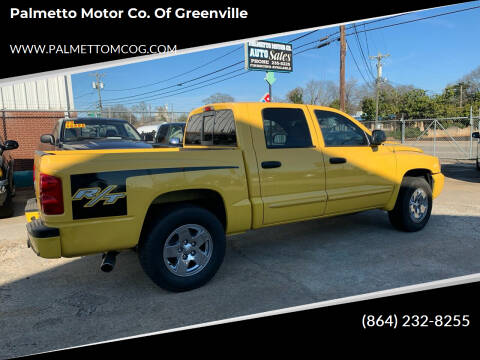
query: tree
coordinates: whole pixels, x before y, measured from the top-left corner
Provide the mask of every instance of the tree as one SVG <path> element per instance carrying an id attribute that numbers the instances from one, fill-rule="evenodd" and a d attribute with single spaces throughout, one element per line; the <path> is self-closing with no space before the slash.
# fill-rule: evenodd
<path id="1" fill-rule="evenodd" d="M 359 91 L 357 84 L 357 79 L 352 78 L 347 80 L 345 86 L 345 112 L 352 114 L 356 112 L 360 107 L 360 100 L 361 94 Z"/>
<path id="2" fill-rule="evenodd" d="M 137 122 L 135 115 L 133 115 L 132 111 L 123 105 L 119 104 L 106 108 L 103 109 L 102 116 L 106 117 L 111 118 L 123 119 L 129 121 L 134 126 Z"/>
<path id="3" fill-rule="evenodd" d="M 322 81 L 312 80 L 307 83 L 303 92 L 305 103 L 315 105 L 320 105 L 325 106 L 329 104 L 334 101 L 337 96 L 338 92 L 338 87 L 331 81 Z"/>
<path id="4" fill-rule="evenodd" d="M 138 126 L 139 125 L 143 125 L 155 122 L 154 112 L 153 114 L 151 111 L 151 105 L 146 103 L 143 101 L 131 107 L 132 112 L 137 113 Z"/>
<path id="5" fill-rule="evenodd" d="M 218 103 L 233 102 L 235 101 L 233 97 L 227 94 L 223 93 L 216 93 L 201 101 L 203 101 L 205 104 L 214 103 Z"/>
<path id="6" fill-rule="evenodd" d="M 293 103 L 301 103 L 339 108 L 339 87 L 332 81 L 328 81 L 310 80 L 305 87 L 297 87 L 286 94 L 287 101 Z M 353 113 L 359 109 L 362 92 L 357 84 L 357 80 L 352 78 L 346 82 L 346 113 Z"/>
<path id="7" fill-rule="evenodd" d="M 298 87 L 288 92 L 286 96 L 288 101 L 292 103 L 298 104 L 302 104 L 304 103 L 303 98 L 303 89 L 300 87 Z"/>
<path id="8" fill-rule="evenodd" d="M 340 108 L 340 102 L 339 98 L 337 98 L 327 105 L 329 107 L 334 108 L 339 110 Z"/>
<path id="9" fill-rule="evenodd" d="M 361 104 L 362 115 L 362 119 L 366 121 L 373 121 L 375 120 L 376 108 L 375 100 L 370 97 L 366 97 L 362 99 Z"/>
<path id="10" fill-rule="evenodd" d="M 186 122 L 187 120 L 187 115 L 185 114 L 183 114 L 179 116 L 176 120 L 178 122 Z"/>
<path id="11" fill-rule="evenodd" d="M 405 118 L 410 119 L 416 119 L 429 118 L 435 116 L 434 111 L 433 102 L 431 98 L 426 94 L 425 90 L 419 89 L 415 89 L 410 91 L 403 95 L 398 109 L 400 113 L 404 114 Z"/>

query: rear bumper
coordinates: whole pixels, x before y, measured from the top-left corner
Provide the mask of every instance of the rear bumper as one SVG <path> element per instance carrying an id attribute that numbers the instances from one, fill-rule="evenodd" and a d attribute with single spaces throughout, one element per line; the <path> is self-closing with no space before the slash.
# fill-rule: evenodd
<path id="1" fill-rule="evenodd" d="M 24 210 L 26 219 L 27 222 L 31 222 L 32 220 L 39 219 L 40 217 L 39 210 L 38 210 L 36 198 L 32 198 L 27 201 L 27 202 Z"/>
<path id="2" fill-rule="evenodd" d="M 433 200 L 434 199 L 440 194 L 444 186 L 444 176 L 442 173 L 432 174 L 433 183 L 432 196 Z"/>
<path id="3" fill-rule="evenodd" d="M 41 219 L 35 219 L 29 222 L 26 225 L 28 235 L 27 244 L 38 256 L 45 258 L 61 258 L 61 252 L 60 233 L 59 229 L 46 226 Z"/>

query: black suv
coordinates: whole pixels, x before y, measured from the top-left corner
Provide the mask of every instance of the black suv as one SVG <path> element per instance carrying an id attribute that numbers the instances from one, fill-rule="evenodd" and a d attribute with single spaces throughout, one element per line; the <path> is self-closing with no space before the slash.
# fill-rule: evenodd
<path id="1" fill-rule="evenodd" d="M 40 139 L 42 143 L 48 144 L 52 147 L 47 150 L 74 150 L 97 149 L 113 149 L 136 148 L 152 148 L 152 145 L 145 142 L 138 133 L 135 128 L 126 121 L 121 119 L 99 118 L 84 117 L 82 118 L 67 118 L 59 119 L 55 125 L 52 134 L 48 134 L 42 135 Z"/>
<path id="2" fill-rule="evenodd" d="M 477 150 L 476 163 L 476 167 L 480 172 L 480 132 L 473 132 L 472 135 L 472 137 L 477 139 Z"/>
<path id="3" fill-rule="evenodd" d="M 18 143 L 13 140 L 6 140 L 3 144 L 0 140 L 0 218 L 12 216 L 13 214 L 13 205 L 12 198 L 15 194 L 15 188 L 13 176 L 13 171 L 14 161 L 7 151 L 9 150 L 13 150 L 18 148 Z"/>

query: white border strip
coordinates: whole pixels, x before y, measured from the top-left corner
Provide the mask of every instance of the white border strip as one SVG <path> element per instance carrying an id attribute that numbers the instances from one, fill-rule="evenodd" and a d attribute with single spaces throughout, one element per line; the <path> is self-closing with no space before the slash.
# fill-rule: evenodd
<path id="1" fill-rule="evenodd" d="M 235 322 L 284 314 L 302 311 L 349 303 L 375 299 L 421 291 L 429 290 L 458 285 L 471 283 L 480 281 L 480 273 L 435 281 L 374 292 L 331 300 L 270 311 L 209 322 L 165 330 L 126 337 L 121 338 L 65 348 L 34 354 L 33 355 L 49 353 L 53 352 L 109 343 L 169 333 L 201 328 L 211 326 Z"/>
<path id="2" fill-rule="evenodd" d="M 207 45 L 179 50 L 171 54 L 156 54 L 140 56 L 136 56 L 131 58 L 109 61 L 93 64 L 74 67 L 31 74 L 8 78 L 0 79 L 0 85 L 7 85 L 33 79 L 39 79 L 46 78 L 57 75 L 69 75 L 91 71 L 99 70 L 108 68 L 153 60 L 202 51 L 240 44 L 250 41 L 255 41 L 306 32 L 318 29 L 325 29 L 360 22 L 381 19 L 389 17 L 420 12 L 452 6 L 453 5 L 444 5 L 436 7 L 399 13 L 346 22 L 330 25 L 316 27 L 268 35 L 259 36 L 209 45 Z"/>

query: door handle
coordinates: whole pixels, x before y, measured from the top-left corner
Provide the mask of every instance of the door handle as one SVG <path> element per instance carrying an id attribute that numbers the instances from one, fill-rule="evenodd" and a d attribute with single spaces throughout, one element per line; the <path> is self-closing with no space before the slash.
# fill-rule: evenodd
<path id="1" fill-rule="evenodd" d="M 345 163 L 347 162 L 345 158 L 337 157 L 333 157 L 329 159 L 329 162 L 332 164 L 338 164 Z"/>
<path id="2" fill-rule="evenodd" d="M 261 163 L 262 168 L 267 169 L 273 168 L 277 168 L 281 166 L 281 162 L 279 161 L 265 161 Z"/>

